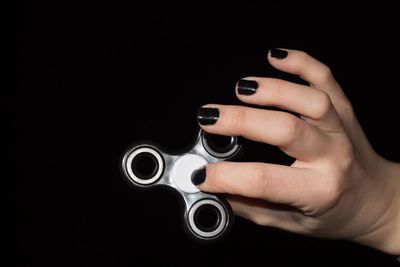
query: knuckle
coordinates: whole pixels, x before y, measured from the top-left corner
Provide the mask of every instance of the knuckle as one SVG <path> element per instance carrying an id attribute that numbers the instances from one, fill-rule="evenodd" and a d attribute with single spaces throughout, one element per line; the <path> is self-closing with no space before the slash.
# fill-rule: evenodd
<path id="1" fill-rule="evenodd" d="M 324 64 L 323 63 L 319 70 L 317 74 L 316 72 L 315 82 L 320 84 L 323 83 L 324 83 L 332 79 L 333 75 L 332 74 L 331 68 Z"/>
<path id="2" fill-rule="evenodd" d="M 254 191 L 255 196 L 262 196 L 268 188 L 269 191 L 272 186 L 271 183 L 272 180 L 270 175 L 266 169 L 261 167 L 262 166 L 257 166 L 259 167 L 254 168 L 249 178 L 249 182 L 254 190 L 253 193 Z"/>
<path id="3" fill-rule="evenodd" d="M 330 112 L 332 108 L 332 104 L 330 96 L 325 92 L 320 91 L 319 96 L 315 99 L 314 106 L 314 110 L 315 118 L 320 119 L 325 117 Z"/>
<path id="4" fill-rule="evenodd" d="M 321 205 L 325 210 L 330 208 L 336 205 L 339 201 L 344 191 L 343 182 L 342 184 L 341 180 L 335 179 L 331 179 L 331 181 L 330 182 L 326 182 L 326 185 L 320 190 L 319 195 L 319 200 Z"/>
<path id="5" fill-rule="evenodd" d="M 349 144 L 343 146 L 339 156 L 339 168 L 341 172 L 341 173 L 346 174 L 349 172 L 354 163 L 355 159 L 355 152 L 353 147 L 350 143 L 350 141 L 348 141 Z"/>
<path id="6" fill-rule="evenodd" d="M 281 142 L 283 146 L 292 144 L 293 143 L 299 140 L 301 140 L 304 135 L 304 126 L 303 122 L 299 119 L 293 116 L 288 116 L 287 118 L 282 121 L 284 132 L 285 133 L 281 136 L 285 139 Z"/>
<path id="7" fill-rule="evenodd" d="M 331 182 L 329 186 L 328 185 L 324 193 L 325 194 L 325 198 L 324 201 L 327 206 L 331 207 L 335 205 L 339 200 L 342 194 L 342 192 L 340 184 L 338 181 L 334 181 L 336 182 Z"/>
<path id="8" fill-rule="evenodd" d="M 348 179 L 353 168 L 354 163 L 355 159 L 354 150 L 352 146 L 343 144 L 345 145 L 337 145 L 342 148 L 339 151 L 339 155 L 334 152 L 336 155 L 336 163 L 332 165 L 329 172 L 330 176 L 325 178 L 321 183 L 319 188 L 316 192 L 315 200 L 318 200 L 321 205 L 321 209 L 328 209 L 332 207 L 338 203 L 343 194 L 347 191 L 351 190 L 354 185 L 352 179 Z"/>
<path id="9" fill-rule="evenodd" d="M 333 77 L 331 69 L 329 66 L 323 64 L 322 68 L 321 69 L 320 75 L 322 80 L 326 81 L 331 79 Z"/>

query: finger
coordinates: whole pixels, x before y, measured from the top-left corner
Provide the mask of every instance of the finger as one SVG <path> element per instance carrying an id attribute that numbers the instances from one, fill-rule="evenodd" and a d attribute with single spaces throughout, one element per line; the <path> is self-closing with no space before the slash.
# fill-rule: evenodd
<path id="1" fill-rule="evenodd" d="M 283 49 L 271 49 L 268 54 L 268 59 L 271 65 L 279 70 L 293 74 L 299 75 L 303 79 L 311 84 L 312 86 L 321 90 L 335 90 L 340 88 L 337 83 L 332 74 L 330 68 L 321 62 L 302 51 L 297 50 Z M 286 57 L 278 57 L 275 55 L 276 51 L 286 51 Z"/>
<path id="2" fill-rule="evenodd" d="M 236 215 L 249 220 L 259 225 L 266 226 L 274 227 L 297 233 L 302 234 L 308 234 L 308 232 L 302 225 L 298 223 L 302 215 L 299 212 L 289 208 L 290 207 L 280 207 L 277 205 L 260 200 L 247 198 L 239 196 L 229 195 L 224 196 L 228 201 L 231 206 L 234 213 Z"/>
<path id="3" fill-rule="evenodd" d="M 320 187 L 326 184 L 321 182 L 321 179 L 318 179 L 316 171 L 309 169 L 298 168 L 274 164 L 241 162 L 220 162 L 208 164 L 205 169 L 196 170 L 192 175 L 192 182 L 197 185 L 200 190 L 212 193 L 222 193 L 260 199 L 271 202 L 281 204 L 286 204 L 301 209 L 308 209 L 311 204 L 319 192 Z"/>
<path id="4" fill-rule="evenodd" d="M 314 126 L 331 131 L 340 128 L 341 124 L 328 94 L 320 90 L 311 87 L 273 78 L 248 77 L 239 81 L 236 86 L 236 93 L 238 98 L 242 101 L 250 104 L 254 104 L 264 106 L 274 106 L 298 113 L 304 117 L 309 118 L 308 122 Z"/>
<path id="5" fill-rule="evenodd" d="M 331 99 L 332 102 L 341 119 L 345 119 L 348 114 L 352 109 L 350 102 L 335 79 L 329 67 L 302 51 L 286 49 L 271 49 L 268 54 L 268 60 L 272 66 L 282 71 L 298 75 L 306 81 L 310 83 L 311 86 L 327 93 Z M 287 56 L 281 57 L 286 54 L 279 51 L 280 51 L 285 51 Z"/>
<path id="6" fill-rule="evenodd" d="M 273 145 L 280 147 L 287 154 L 295 158 L 305 160 L 311 160 L 323 154 L 326 154 L 326 150 L 331 142 L 324 134 L 316 128 L 310 125 L 303 120 L 289 113 L 281 111 L 264 110 L 240 106 L 218 105 L 208 105 L 199 109 L 197 118 L 202 128 L 206 131 L 215 134 L 231 136 L 242 136 L 248 139 Z"/>

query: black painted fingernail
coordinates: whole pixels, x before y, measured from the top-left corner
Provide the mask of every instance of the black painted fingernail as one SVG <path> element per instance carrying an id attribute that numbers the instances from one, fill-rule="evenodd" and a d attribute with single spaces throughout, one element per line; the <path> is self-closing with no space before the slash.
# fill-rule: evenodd
<path id="1" fill-rule="evenodd" d="M 194 170 L 191 175 L 191 180 L 194 185 L 198 185 L 204 182 L 206 177 L 206 167 L 201 167 L 201 168 Z"/>
<path id="2" fill-rule="evenodd" d="M 197 119 L 200 124 L 205 125 L 210 125 L 215 124 L 219 117 L 219 110 L 216 108 L 200 108 L 197 113 Z"/>
<path id="3" fill-rule="evenodd" d="M 237 85 L 238 91 L 239 94 L 244 95 L 250 95 L 254 94 L 257 90 L 258 86 L 258 84 L 256 81 L 252 80 L 248 80 L 240 79 Z"/>
<path id="4" fill-rule="evenodd" d="M 283 59 L 287 57 L 288 53 L 287 51 L 279 49 L 273 48 L 270 49 L 271 57 L 273 57 L 279 59 Z"/>

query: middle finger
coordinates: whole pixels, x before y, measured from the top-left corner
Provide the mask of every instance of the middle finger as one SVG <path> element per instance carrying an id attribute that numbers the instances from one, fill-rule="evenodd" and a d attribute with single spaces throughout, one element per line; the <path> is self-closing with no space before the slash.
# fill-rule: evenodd
<path id="1" fill-rule="evenodd" d="M 265 110 L 241 106 L 221 105 L 212 104 L 204 106 L 198 110 L 197 118 L 200 125 L 205 131 L 215 134 L 231 136 L 242 136 L 248 139 L 273 145 L 280 147 L 287 154 L 297 159 L 310 160 L 320 155 L 324 152 L 329 141 L 320 131 L 303 120 L 287 112 L 279 111 Z"/>

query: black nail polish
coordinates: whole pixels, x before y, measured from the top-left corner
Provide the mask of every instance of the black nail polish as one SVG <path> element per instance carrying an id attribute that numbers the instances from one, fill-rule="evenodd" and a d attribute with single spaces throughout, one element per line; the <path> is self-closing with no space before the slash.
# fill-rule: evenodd
<path id="1" fill-rule="evenodd" d="M 194 185 L 198 185 L 204 182 L 206 177 L 206 169 L 205 167 L 201 167 L 201 168 L 194 170 L 191 175 L 191 180 Z"/>
<path id="2" fill-rule="evenodd" d="M 219 117 L 219 110 L 216 108 L 200 108 L 197 113 L 197 119 L 200 124 L 205 125 L 210 125 L 215 124 Z"/>
<path id="3" fill-rule="evenodd" d="M 273 48 L 270 49 L 271 57 L 273 57 L 279 59 L 283 59 L 287 57 L 288 53 L 287 51 L 279 49 Z"/>
<path id="4" fill-rule="evenodd" d="M 255 81 L 251 80 L 246 80 L 242 79 L 241 81 L 240 79 L 237 85 L 238 91 L 239 94 L 244 95 L 251 95 L 253 94 L 257 91 L 258 85 L 259 84 Z"/>

